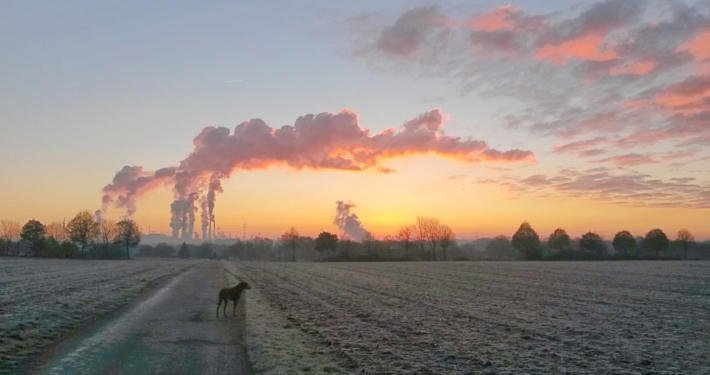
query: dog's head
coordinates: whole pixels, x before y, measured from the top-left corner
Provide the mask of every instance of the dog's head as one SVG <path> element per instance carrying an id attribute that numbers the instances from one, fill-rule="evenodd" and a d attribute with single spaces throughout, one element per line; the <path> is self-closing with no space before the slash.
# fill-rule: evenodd
<path id="1" fill-rule="evenodd" d="M 250 290 L 251 288 L 247 282 L 241 282 L 240 284 L 243 288 L 245 290 Z"/>

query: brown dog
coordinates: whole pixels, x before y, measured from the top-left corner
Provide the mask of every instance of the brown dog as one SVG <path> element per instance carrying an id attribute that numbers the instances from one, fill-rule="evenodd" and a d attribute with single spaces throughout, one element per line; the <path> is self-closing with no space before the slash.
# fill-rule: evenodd
<path id="1" fill-rule="evenodd" d="M 245 282 L 240 282 L 237 286 L 230 288 L 224 288 L 220 290 L 219 295 L 219 300 L 217 310 L 217 319 L 219 316 L 219 307 L 224 299 L 224 305 L 223 314 L 226 318 L 226 310 L 229 300 L 234 301 L 233 316 L 236 316 L 236 307 L 239 299 L 241 295 L 244 290 L 251 290 L 250 286 Z"/>

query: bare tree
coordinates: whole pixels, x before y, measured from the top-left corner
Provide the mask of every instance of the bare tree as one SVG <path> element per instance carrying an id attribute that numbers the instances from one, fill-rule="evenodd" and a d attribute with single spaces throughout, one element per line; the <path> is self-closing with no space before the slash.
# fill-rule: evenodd
<path id="1" fill-rule="evenodd" d="M 344 238 L 338 242 L 338 247 L 340 251 L 342 257 L 346 258 L 351 257 L 354 255 L 356 246 L 354 242 L 348 238 Z"/>
<path id="2" fill-rule="evenodd" d="M 439 241 L 439 234 L 441 230 L 441 225 L 438 219 L 432 218 L 427 218 L 425 221 L 425 228 L 427 241 L 429 245 L 430 249 L 432 253 L 432 258 L 435 262 L 437 260 L 436 251 L 437 245 Z"/>
<path id="3" fill-rule="evenodd" d="M 46 226 L 46 236 L 58 242 L 61 242 L 65 240 L 64 235 L 64 228 L 62 223 L 52 222 Z"/>
<path id="4" fill-rule="evenodd" d="M 372 250 L 373 246 L 374 238 L 370 232 L 367 232 L 363 238 L 362 242 L 365 247 L 367 251 L 368 257 L 372 257 Z"/>
<path id="5" fill-rule="evenodd" d="M 694 241 L 694 238 L 690 232 L 686 229 L 680 229 L 677 234 L 677 238 L 676 241 L 682 246 L 684 253 L 684 259 L 688 260 L 687 259 L 687 251 L 690 246 Z"/>
<path id="6" fill-rule="evenodd" d="M 384 248 L 384 251 L 388 259 L 391 260 L 393 259 L 392 249 L 393 245 L 396 241 L 396 239 L 390 235 L 386 235 L 383 239 L 382 244 Z"/>
<path id="7" fill-rule="evenodd" d="M 425 248 L 427 241 L 427 218 L 421 216 L 417 216 L 414 228 L 415 228 L 415 238 L 419 244 L 422 256 L 425 261 L 428 257 L 426 253 Z"/>
<path id="8" fill-rule="evenodd" d="M 105 219 L 100 221 L 99 228 L 100 228 L 99 237 L 104 246 L 104 257 L 108 259 L 109 253 L 109 246 L 114 240 L 116 236 L 118 227 L 114 221 Z"/>
<path id="9" fill-rule="evenodd" d="M 399 229 L 396 239 L 403 244 L 405 252 L 405 258 L 409 258 L 409 248 L 415 232 L 416 228 L 410 224 Z"/>
<path id="10" fill-rule="evenodd" d="M 448 247 L 452 245 L 455 239 L 455 235 L 450 227 L 442 224 L 439 228 L 438 237 L 438 241 L 441 246 L 443 255 L 443 260 L 445 261 L 447 260 L 447 256 L 446 252 Z"/>
<path id="11" fill-rule="evenodd" d="M 292 261 L 296 262 L 295 256 L 295 252 L 300 236 L 296 229 L 292 227 L 279 238 L 279 241 L 286 245 L 291 247 L 292 251 Z"/>
<path id="12" fill-rule="evenodd" d="M 17 239 L 20 233 L 20 226 L 18 222 L 11 221 L 7 220 L 0 220 L 0 231 L 2 236 L 7 242 L 5 251 L 5 255 L 9 255 L 11 244 L 13 240 Z"/>

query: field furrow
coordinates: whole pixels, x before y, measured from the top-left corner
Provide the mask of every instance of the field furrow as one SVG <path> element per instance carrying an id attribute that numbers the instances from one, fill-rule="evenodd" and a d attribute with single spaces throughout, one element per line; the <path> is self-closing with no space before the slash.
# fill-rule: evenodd
<path id="1" fill-rule="evenodd" d="M 333 353 L 339 353 L 358 369 L 367 373 L 475 373 L 494 372 L 517 373 L 694 373 L 710 365 L 710 262 L 561 262 L 557 263 L 513 262 L 442 262 L 438 263 L 349 263 L 315 264 L 234 263 L 235 271 L 255 286 L 274 309 L 280 311 L 299 329 L 314 336 Z"/>

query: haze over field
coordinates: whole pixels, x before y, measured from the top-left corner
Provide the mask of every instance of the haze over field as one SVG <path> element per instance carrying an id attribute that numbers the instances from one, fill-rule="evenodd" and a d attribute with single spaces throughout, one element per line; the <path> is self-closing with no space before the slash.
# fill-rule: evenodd
<path id="1" fill-rule="evenodd" d="M 103 209 L 105 218 L 133 217 L 145 231 L 168 234 L 183 230 L 205 237 L 216 229 L 239 237 L 246 222 L 248 235 L 276 236 L 291 226 L 312 237 L 323 229 L 357 238 L 368 230 L 376 236 L 391 234 L 420 215 L 442 218 L 461 239 L 511 233 L 526 219 L 542 234 L 563 226 L 573 237 L 592 229 L 609 239 L 622 228 L 640 236 L 655 227 L 670 233 L 686 227 L 700 240 L 710 237 L 707 221 L 710 198 L 710 1 L 538 1 L 418 2 L 400 1 L 364 1 L 333 5 L 328 2 L 215 3 L 208 7 L 186 4 L 127 2 L 105 5 L 86 2 L 0 5 L 0 83 L 0 158 L 6 162 L 3 169 L 2 219 L 59 222 L 79 211 Z"/>

